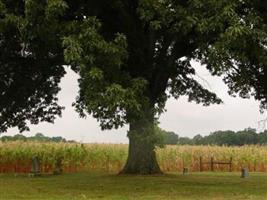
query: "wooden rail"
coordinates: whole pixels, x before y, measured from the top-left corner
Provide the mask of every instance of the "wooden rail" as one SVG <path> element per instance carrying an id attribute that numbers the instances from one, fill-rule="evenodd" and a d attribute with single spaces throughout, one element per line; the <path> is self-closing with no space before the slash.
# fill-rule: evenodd
<path id="1" fill-rule="evenodd" d="M 231 159 L 227 162 L 228 161 L 214 161 L 214 159 L 212 156 L 209 162 L 203 162 L 203 158 L 200 156 L 199 162 L 200 160 L 199 168 L 200 166 L 200 172 L 204 171 L 203 170 L 203 165 L 210 165 L 210 170 L 213 171 L 214 171 L 214 164 L 221 165 L 229 165 L 229 172 L 232 172 L 232 157 L 229 158 Z"/>

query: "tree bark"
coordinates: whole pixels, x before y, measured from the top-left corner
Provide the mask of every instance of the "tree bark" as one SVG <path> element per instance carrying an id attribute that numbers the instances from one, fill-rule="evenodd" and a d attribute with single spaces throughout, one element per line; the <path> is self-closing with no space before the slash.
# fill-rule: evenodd
<path id="1" fill-rule="evenodd" d="M 155 147 L 157 141 L 157 137 L 154 130 L 154 117 L 152 109 L 145 112 L 140 119 L 133 121 L 130 125 L 130 129 L 128 133 L 129 143 L 128 158 L 126 163 L 121 173 L 122 174 L 160 174 L 162 173 L 159 166 L 156 158 Z"/>

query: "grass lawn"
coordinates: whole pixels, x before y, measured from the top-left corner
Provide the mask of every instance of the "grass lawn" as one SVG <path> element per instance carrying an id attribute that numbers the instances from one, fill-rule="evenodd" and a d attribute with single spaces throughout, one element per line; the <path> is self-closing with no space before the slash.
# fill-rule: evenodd
<path id="1" fill-rule="evenodd" d="M 267 200 L 267 173 L 251 173 L 249 178 L 245 179 L 241 179 L 239 173 L 193 173 L 185 176 L 178 174 L 168 174 L 160 176 L 152 176 L 148 177 L 140 176 L 118 176 L 113 174 L 109 174 L 93 172 L 89 173 L 66 174 L 58 176 L 47 176 L 31 178 L 26 176 L 0 175 L 0 200 L 70 200 L 101 199 L 124 200 L 143 199 L 156 200 L 171 200 L 175 199 L 184 200 L 219 200 L 223 199 L 236 200 L 246 199 Z"/>

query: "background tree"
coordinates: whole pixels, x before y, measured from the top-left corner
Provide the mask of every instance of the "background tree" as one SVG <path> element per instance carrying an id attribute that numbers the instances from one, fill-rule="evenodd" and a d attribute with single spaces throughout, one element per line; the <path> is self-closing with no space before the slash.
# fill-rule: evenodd
<path id="1" fill-rule="evenodd" d="M 258 137 L 258 143 L 263 145 L 267 145 L 267 130 L 265 130 L 265 131 L 259 134 Z"/>
<path id="2" fill-rule="evenodd" d="M 155 127 L 155 131 L 157 135 L 158 134 L 162 137 L 161 140 L 160 142 L 159 140 L 159 144 L 166 145 L 177 145 L 178 140 L 179 136 L 173 132 L 164 130 L 159 127 Z"/>
<path id="3" fill-rule="evenodd" d="M 192 140 L 193 140 L 193 144 L 198 145 L 200 145 L 202 143 L 203 139 L 203 137 L 199 134 L 195 136 L 194 136 Z"/>
<path id="4" fill-rule="evenodd" d="M 173 132 L 167 131 L 163 131 L 165 132 L 164 137 L 163 144 L 170 145 L 177 145 L 178 139 L 178 135 Z"/>
<path id="5" fill-rule="evenodd" d="M 192 139 L 191 139 L 188 137 L 179 137 L 177 144 L 180 145 L 193 145 L 193 143 Z"/>
<path id="6" fill-rule="evenodd" d="M 4 53 L 0 60 L 1 64 L 1 94 L 7 99 L 1 102 L 1 131 L 11 126 L 19 126 L 23 131 L 27 118 L 32 124 L 41 121 L 53 121 L 55 115 L 60 113 L 61 107 L 57 105 L 55 94 L 59 91 L 58 82 L 64 73 L 63 64 L 67 64 L 80 74 L 80 91 L 75 106 L 83 117 L 87 112 L 98 119 L 103 129 L 117 128 L 126 124 L 130 125 L 128 136 L 130 141 L 128 159 L 122 173 L 140 173 L 145 174 L 160 173 L 154 150 L 158 140 L 158 136 L 155 132 L 155 125 L 159 116 L 164 110 L 165 103 L 170 96 L 177 98 L 183 95 L 188 95 L 188 100 L 207 105 L 214 103 L 221 103 L 220 99 L 214 94 L 203 87 L 194 79 L 195 70 L 191 65 L 191 60 L 197 60 L 206 65 L 213 75 L 225 75 L 225 81 L 229 86 L 231 93 L 239 93 L 244 97 L 251 93 L 249 88 L 254 87 L 256 92 L 251 94 L 261 101 L 264 109 L 265 90 L 263 84 L 257 85 L 258 81 L 265 82 L 265 71 L 266 35 L 264 9 L 261 5 L 263 1 L 217 0 L 163 0 L 103 0 L 91 1 L 79 0 L 75 1 L 67 0 L 40 0 L 12 1 L 0 0 L 0 25 L 1 49 Z M 21 89 L 20 98 L 16 100 L 13 93 L 17 89 Z M 253 78 L 245 78 L 252 72 Z M 22 72 L 22 79 L 17 78 Z"/>

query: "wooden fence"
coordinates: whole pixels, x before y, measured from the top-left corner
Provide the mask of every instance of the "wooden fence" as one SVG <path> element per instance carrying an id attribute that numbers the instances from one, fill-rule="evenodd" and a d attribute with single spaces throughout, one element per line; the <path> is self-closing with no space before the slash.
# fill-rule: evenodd
<path id="1" fill-rule="evenodd" d="M 210 170 L 213 171 L 214 171 L 214 165 L 229 165 L 229 172 L 232 172 L 232 158 L 231 156 L 229 161 L 215 161 L 213 157 L 210 158 L 210 161 L 206 161 L 204 162 L 202 157 L 200 157 L 199 160 L 200 172 L 204 171 L 203 170 L 203 165 L 208 165 L 210 166 Z"/>

